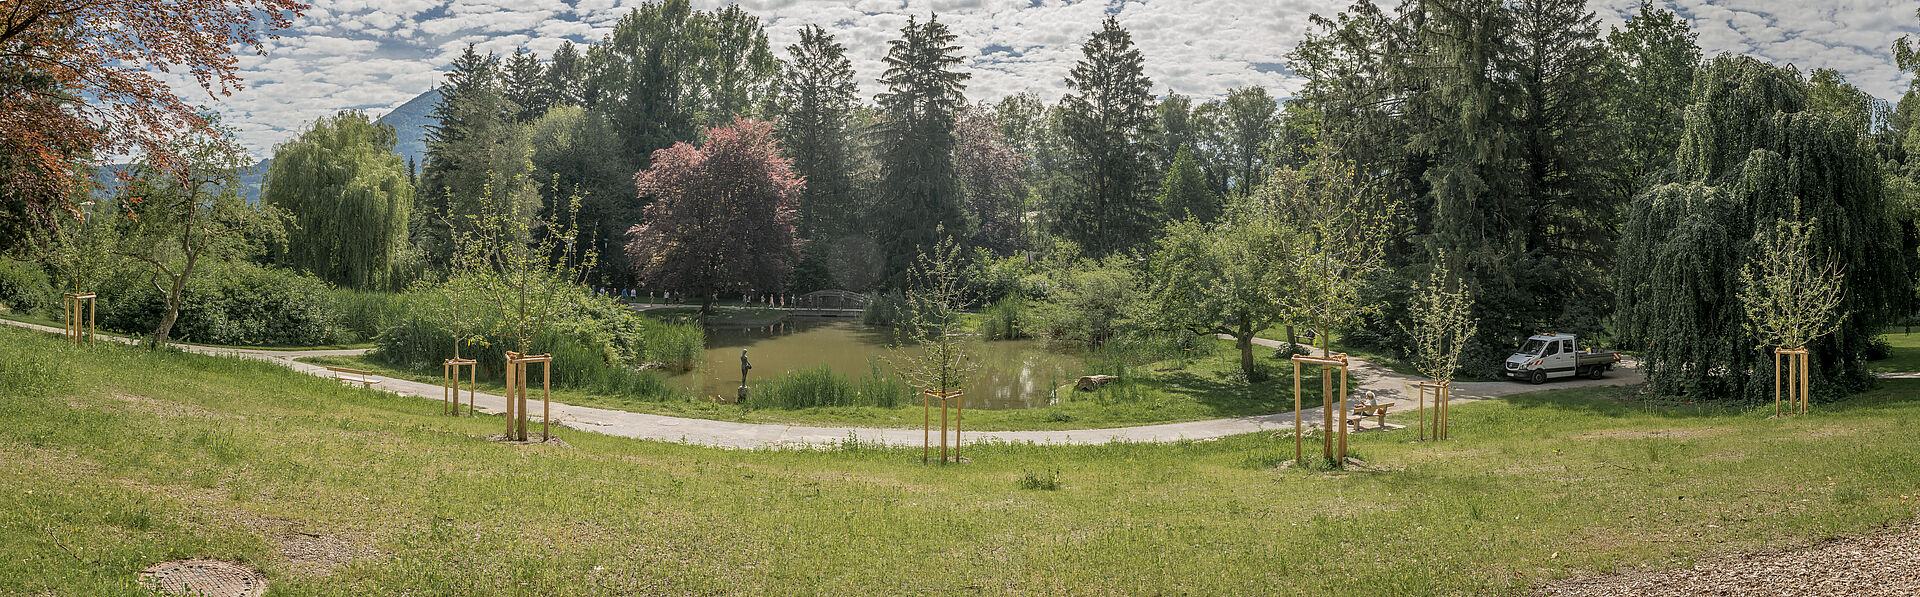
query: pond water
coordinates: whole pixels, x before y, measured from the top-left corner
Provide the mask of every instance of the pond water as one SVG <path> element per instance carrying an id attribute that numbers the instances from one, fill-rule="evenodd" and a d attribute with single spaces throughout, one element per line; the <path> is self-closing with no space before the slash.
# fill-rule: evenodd
<path id="1" fill-rule="evenodd" d="M 701 369 L 670 377 L 670 381 L 702 397 L 732 398 L 740 381 L 739 364 L 740 350 L 747 349 L 753 368 L 747 379 L 750 387 L 795 370 L 828 366 L 832 371 L 856 381 L 869 375 L 872 367 L 879 367 L 885 375 L 898 375 L 887 360 L 890 355 L 890 329 L 863 325 L 849 319 L 796 317 L 767 327 L 708 327 L 707 348 Z M 1074 382 L 1083 373 L 1084 361 L 1078 356 L 1049 351 L 1035 340 L 968 342 L 968 354 L 978 366 L 966 385 L 966 408 L 1019 409 L 1047 406 L 1052 389 Z"/>

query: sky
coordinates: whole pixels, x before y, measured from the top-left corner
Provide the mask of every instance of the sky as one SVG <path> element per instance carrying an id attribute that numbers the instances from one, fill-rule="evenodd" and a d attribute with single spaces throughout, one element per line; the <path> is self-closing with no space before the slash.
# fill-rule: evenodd
<path id="1" fill-rule="evenodd" d="M 935 12 L 956 34 L 972 76 L 966 92 L 971 100 L 990 100 L 1031 90 L 1051 102 L 1063 92 L 1065 74 L 1080 56 L 1079 46 L 1107 14 L 1115 14 L 1142 50 L 1156 93 L 1177 92 L 1206 99 L 1246 85 L 1265 86 L 1275 97 L 1288 97 L 1303 83 L 1286 69 L 1286 56 L 1310 28 L 1309 16 L 1338 14 L 1352 0 L 738 0 L 743 7 L 762 17 L 775 53 L 783 58 L 803 26 L 818 23 L 849 49 L 863 97 L 872 98 L 887 46 L 910 16 Z M 239 64 L 246 88 L 216 102 L 198 90 L 182 93 L 189 101 L 210 104 L 235 126 L 250 151 L 262 158 L 314 120 L 347 108 L 381 115 L 439 83 L 447 65 L 469 44 L 504 55 L 522 47 L 546 56 L 565 39 L 588 44 L 601 39 L 638 0 L 309 0 L 313 7 L 265 47 L 266 55 L 243 54 Z M 1903 35 L 1920 35 L 1913 0 L 1654 0 L 1692 22 L 1704 54 L 1748 53 L 1778 64 L 1834 69 L 1871 94 L 1894 101 L 1908 84 L 1891 59 L 1890 44 Z M 1591 0 L 1605 29 L 1637 10 L 1639 0 Z M 697 9 L 712 9 L 733 2 L 726 0 L 692 0 Z M 1396 0 L 1378 0 L 1385 8 Z"/>

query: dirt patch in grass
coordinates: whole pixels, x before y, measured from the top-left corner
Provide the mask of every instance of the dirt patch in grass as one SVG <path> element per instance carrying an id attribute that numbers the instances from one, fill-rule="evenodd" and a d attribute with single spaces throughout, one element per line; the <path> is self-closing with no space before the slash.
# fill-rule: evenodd
<path id="1" fill-rule="evenodd" d="M 1657 572 L 1638 572 L 1557 580 L 1537 589 L 1533 594 L 1540 597 L 1683 596 L 1706 595 L 1739 596 L 1920 596 L 1920 521 L 1899 528 L 1863 536 L 1840 539 L 1789 551 L 1742 554 L 1706 562 L 1687 569 Z"/>

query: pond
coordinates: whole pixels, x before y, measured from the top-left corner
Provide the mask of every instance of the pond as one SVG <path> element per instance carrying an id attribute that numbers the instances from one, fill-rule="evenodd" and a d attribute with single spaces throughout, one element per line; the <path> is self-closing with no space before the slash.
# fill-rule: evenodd
<path id="1" fill-rule="evenodd" d="M 877 366 L 885 375 L 898 375 L 889 362 L 891 331 L 887 328 L 862 325 L 850 319 L 797 317 L 768 327 L 707 327 L 707 347 L 701 369 L 668 378 L 698 396 L 731 399 L 739 383 L 739 351 L 746 348 L 753 367 L 747 382 L 752 386 L 796 370 L 826 366 L 834 372 L 855 380 L 865 377 Z M 968 342 L 968 353 L 978 366 L 968 382 L 966 408 L 1019 409 L 1047 406 L 1054 389 L 1074 382 L 1083 373 L 1084 361 L 1078 356 L 1050 351 L 1035 340 Z"/>

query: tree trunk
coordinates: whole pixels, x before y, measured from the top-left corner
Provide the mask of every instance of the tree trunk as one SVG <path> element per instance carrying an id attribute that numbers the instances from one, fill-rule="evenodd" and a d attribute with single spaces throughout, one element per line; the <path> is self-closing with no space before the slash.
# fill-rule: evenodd
<path id="1" fill-rule="evenodd" d="M 1288 337 L 1289 350 L 1297 350 L 1298 346 L 1298 339 L 1295 325 L 1289 324 L 1286 327 L 1287 339 Z"/>
<path id="2" fill-rule="evenodd" d="M 172 276 L 171 289 L 167 296 L 167 304 L 168 310 L 150 337 L 149 348 L 156 349 L 166 344 L 169 340 L 171 327 L 176 323 L 178 317 L 180 299 L 187 276 L 184 272 L 183 274 Z"/>
<path id="3" fill-rule="evenodd" d="M 1241 353 L 1241 367 L 1244 374 L 1251 380 L 1255 375 L 1255 365 L 1252 347 L 1253 331 L 1249 322 L 1243 319 L 1239 326 L 1239 331 L 1235 338 Z"/>
<path id="4" fill-rule="evenodd" d="M 715 292 L 710 289 L 705 294 L 700 311 L 700 317 L 704 319 L 711 316 L 715 302 Z"/>

